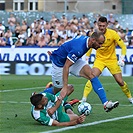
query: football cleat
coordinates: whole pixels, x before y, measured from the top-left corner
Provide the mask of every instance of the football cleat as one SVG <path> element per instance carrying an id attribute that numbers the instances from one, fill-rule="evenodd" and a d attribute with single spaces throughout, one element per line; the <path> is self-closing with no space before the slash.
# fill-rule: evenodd
<path id="1" fill-rule="evenodd" d="M 133 103 L 133 98 L 131 97 L 132 98 L 128 98 L 129 101 L 132 105 Z"/>
<path id="2" fill-rule="evenodd" d="M 54 85 L 52 84 L 54 83 L 50 82 L 46 84 L 48 85 L 45 86 L 46 89 L 52 87 Z"/>
<path id="3" fill-rule="evenodd" d="M 118 107 L 119 103 L 118 101 L 115 102 L 109 101 L 105 104 L 107 105 L 104 105 L 104 110 L 107 112 L 109 112 L 113 109 L 117 107 Z"/>
<path id="4" fill-rule="evenodd" d="M 78 102 L 79 104 L 79 100 L 77 99 L 73 99 L 68 102 L 71 106 L 75 106 Z"/>
<path id="5" fill-rule="evenodd" d="M 86 102 L 87 100 L 88 99 L 84 97 L 78 102 L 83 103 L 81 102 Z"/>

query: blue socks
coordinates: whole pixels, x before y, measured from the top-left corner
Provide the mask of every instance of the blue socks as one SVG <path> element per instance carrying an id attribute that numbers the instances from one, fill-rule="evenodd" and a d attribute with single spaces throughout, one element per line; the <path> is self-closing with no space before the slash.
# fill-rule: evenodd
<path id="1" fill-rule="evenodd" d="M 97 77 L 94 77 L 94 78 L 90 80 L 92 84 L 94 91 L 96 92 L 100 99 L 102 103 L 103 104 L 108 101 L 106 97 L 106 95 L 104 89 L 102 85 Z"/>
<path id="2" fill-rule="evenodd" d="M 54 87 L 51 87 L 46 89 L 42 92 L 46 93 L 46 92 L 54 95 L 53 88 Z"/>

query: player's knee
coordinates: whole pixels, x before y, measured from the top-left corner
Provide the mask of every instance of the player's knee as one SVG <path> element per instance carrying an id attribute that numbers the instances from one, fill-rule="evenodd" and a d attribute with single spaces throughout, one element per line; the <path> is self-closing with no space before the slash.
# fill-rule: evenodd
<path id="1" fill-rule="evenodd" d="M 94 73 L 92 72 L 94 71 L 90 71 L 89 76 L 90 79 L 94 79 L 92 78 L 96 77 Z"/>
<path id="2" fill-rule="evenodd" d="M 120 86 L 124 86 L 124 81 L 122 80 L 118 80 L 117 82 Z"/>
<path id="3" fill-rule="evenodd" d="M 95 76 L 95 75 L 92 69 L 87 65 L 86 65 L 81 69 L 80 74 L 81 76 L 86 78 L 90 80 L 94 78 Z"/>

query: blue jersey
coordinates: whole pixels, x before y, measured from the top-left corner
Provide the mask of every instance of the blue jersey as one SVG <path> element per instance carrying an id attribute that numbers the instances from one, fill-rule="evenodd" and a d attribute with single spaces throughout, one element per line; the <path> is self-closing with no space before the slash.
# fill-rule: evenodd
<path id="1" fill-rule="evenodd" d="M 63 67 L 65 63 L 67 58 L 74 63 L 80 58 L 89 50 L 88 45 L 88 41 L 89 37 L 87 36 L 76 36 L 76 37 L 68 41 L 67 41 L 63 44 L 56 50 L 52 52 L 51 57 L 52 62 L 57 66 L 59 67 Z"/>

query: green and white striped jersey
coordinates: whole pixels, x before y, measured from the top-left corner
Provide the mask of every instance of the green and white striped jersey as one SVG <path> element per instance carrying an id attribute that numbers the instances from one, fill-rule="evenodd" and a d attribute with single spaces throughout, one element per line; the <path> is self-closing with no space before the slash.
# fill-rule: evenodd
<path id="1" fill-rule="evenodd" d="M 61 106 L 60 104 L 60 106 L 54 113 L 50 118 L 49 114 L 47 113 L 47 109 L 51 108 L 51 107 L 55 106 L 55 104 L 57 100 L 57 96 L 55 95 L 53 95 L 49 93 L 42 93 L 44 96 L 48 98 L 48 102 L 47 106 L 45 106 L 43 110 L 37 110 L 33 109 L 35 108 L 32 104 L 31 111 L 32 117 L 37 121 L 44 125 L 48 125 L 51 126 L 53 122 L 53 120 L 55 120 L 60 121 L 60 120 L 62 116 L 63 115 L 64 115 L 63 109 L 63 105 L 64 101 L 63 101 Z M 66 116 L 66 113 L 65 114 Z"/>

